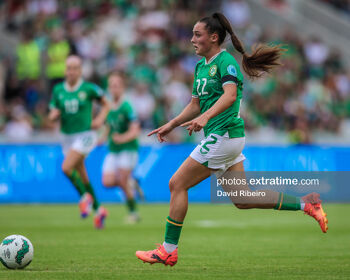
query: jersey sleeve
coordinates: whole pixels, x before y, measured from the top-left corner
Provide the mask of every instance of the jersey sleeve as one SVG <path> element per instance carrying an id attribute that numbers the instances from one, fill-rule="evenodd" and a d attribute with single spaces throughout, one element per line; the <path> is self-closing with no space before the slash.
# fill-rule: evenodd
<path id="1" fill-rule="evenodd" d="M 196 80 L 197 74 L 198 62 L 195 68 L 194 77 L 193 86 L 192 93 L 192 97 L 194 98 L 198 98 L 198 94 L 196 84 Z"/>
<path id="2" fill-rule="evenodd" d="M 135 111 L 130 103 L 127 103 L 126 107 L 125 105 L 125 112 L 129 121 L 131 122 L 138 121 L 138 119 L 136 111 Z"/>
<path id="3" fill-rule="evenodd" d="M 94 84 L 91 83 L 90 86 L 90 95 L 91 99 L 99 99 L 103 97 L 104 96 L 104 92 L 98 85 Z"/>
<path id="4" fill-rule="evenodd" d="M 239 71 L 237 63 L 233 57 L 229 56 L 226 56 L 221 62 L 219 71 L 221 76 L 222 86 L 226 85 L 227 84 L 233 83 L 237 85 L 237 87 L 241 87 L 243 82 L 239 79 L 238 75 L 238 71 Z"/>

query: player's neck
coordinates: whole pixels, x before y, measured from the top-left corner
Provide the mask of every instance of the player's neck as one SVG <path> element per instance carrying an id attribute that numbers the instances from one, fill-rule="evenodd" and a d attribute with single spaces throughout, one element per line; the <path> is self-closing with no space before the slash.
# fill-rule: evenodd
<path id="1" fill-rule="evenodd" d="M 72 88 L 74 87 L 79 83 L 80 79 L 73 81 L 67 81 L 67 85 Z"/>
<path id="2" fill-rule="evenodd" d="M 122 95 L 120 96 L 116 99 L 115 97 L 113 100 L 113 107 L 115 108 L 119 108 L 119 107 L 121 104 L 123 100 L 123 96 Z"/>
<path id="3" fill-rule="evenodd" d="M 220 47 L 221 46 L 216 46 L 218 47 L 213 48 L 205 55 L 204 55 L 206 62 L 206 63 L 210 63 L 211 59 L 215 56 L 219 54 L 222 50 Z"/>
<path id="4" fill-rule="evenodd" d="M 75 83 L 71 83 L 66 80 L 65 82 L 65 86 L 68 91 L 73 91 L 77 90 L 80 85 L 82 82 L 82 78 L 80 78 L 76 81 L 73 82 Z"/>

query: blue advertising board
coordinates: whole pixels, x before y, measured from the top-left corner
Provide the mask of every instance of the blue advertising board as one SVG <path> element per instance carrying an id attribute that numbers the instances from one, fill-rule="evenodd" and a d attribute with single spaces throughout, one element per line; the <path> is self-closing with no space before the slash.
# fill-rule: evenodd
<path id="1" fill-rule="evenodd" d="M 56 203 L 75 202 L 79 199 L 78 195 L 61 171 L 63 156 L 60 146 L 55 144 L 37 144 L 35 145 L 0 145 L 0 203 Z M 287 147 L 267 146 L 245 146 L 244 153 L 247 159 L 244 164 L 247 171 L 350 171 L 350 147 L 291 146 Z M 179 144 L 175 145 L 165 145 L 141 146 L 139 162 L 134 174 L 138 178 L 145 193 L 147 202 L 168 202 L 170 197 L 168 182 L 172 175 L 195 147 L 191 144 Z M 107 152 L 106 146 L 98 146 L 86 159 L 87 170 L 92 183 L 100 200 L 106 202 L 119 202 L 125 200 L 119 188 L 107 189 L 101 184 L 101 172 L 103 160 Z M 210 179 L 207 179 L 189 191 L 189 200 L 193 202 L 210 202 Z M 346 184 L 342 184 L 329 195 L 331 201 L 349 201 L 349 188 Z"/>

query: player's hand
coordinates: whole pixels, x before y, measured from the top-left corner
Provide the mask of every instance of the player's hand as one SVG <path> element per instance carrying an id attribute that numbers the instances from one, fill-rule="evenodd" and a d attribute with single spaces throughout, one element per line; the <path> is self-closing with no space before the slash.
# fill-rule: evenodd
<path id="1" fill-rule="evenodd" d="M 121 144 L 125 142 L 123 135 L 118 133 L 113 133 L 112 138 L 114 143 L 115 142 L 117 144 Z"/>
<path id="2" fill-rule="evenodd" d="M 198 117 L 190 121 L 186 122 L 181 125 L 181 127 L 188 127 L 186 128 L 188 131 L 190 136 L 191 136 L 193 131 L 197 132 L 199 131 L 208 123 L 209 119 L 205 114 L 203 114 Z"/>
<path id="3" fill-rule="evenodd" d="M 104 123 L 104 120 L 101 121 L 100 119 L 94 119 L 93 121 L 92 119 L 91 128 L 93 130 L 99 129 Z"/>
<path id="4" fill-rule="evenodd" d="M 168 123 L 154 130 L 147 135 L 148 136 L 150 136 L 154 134 L 157 134 L 158 141 L 161 143 L 167 141 L 164 139 L 164 135 L 165 136 L 173 130 L 175 126 L 170 122 L 168 122 Z"/>
<path id="5" fill-rule="evenodd" d="M 60 110 L 59 110 L 55 108 L 53 109 L 51 109 L 48 116 L 48 120 L 51 122 L 55 121 L 59 118 L 61 114 Z"/>
<path id="6" fill-rule="evenodd" d="M 105 139 L 98 139 L 97 144 L 97 146 L 100 146 L 104 144 L 105 143 Z"/>

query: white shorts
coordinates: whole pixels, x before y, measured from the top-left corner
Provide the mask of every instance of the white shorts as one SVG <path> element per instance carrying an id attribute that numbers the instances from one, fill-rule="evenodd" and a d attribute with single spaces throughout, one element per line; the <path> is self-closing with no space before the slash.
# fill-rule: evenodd
<path id="1" fill-rule="evenodd" d="M 108 173 L 114 173 L 119 169 L 124 169 L 133 170 L 135 167 L 138 161 L 138 152 L 136 151 L 123 151 L 119 153 L 111 153 L 113 152 L 108 153 L 104 160 L 102 171 L 103 174 Z"/>
<path id="2" fill-rule="evenodd" d="M 90 130 L 92 131 L 86 131 L 78 133 L 70 134 L 63 134 L 63 142 L 62 144 L 63 152 L 65 155 L 70 151 L 68 150 L 73 150 L 80 153 L 84 155 L 87 155 L 93 150 L 97 143 L 98 137 L 97 138 L 97 133 L 98 132 Z"/>
<path id="3" fill-rule="evenodd" d="M 202 140 L 200 144 L 194 149 L 190 155 L 191 158 L 204 165 L 211 169 L 216 169 L 215 175 L 219 177 L 224 174 L 227 169 L 239 162 L 245 160 L 245 156 L 242 153 L 245 143 L 245 137 L 235 138 L 229 138 L 228 133 L 223 136 L 218 135 L 212 133 Z"/>

